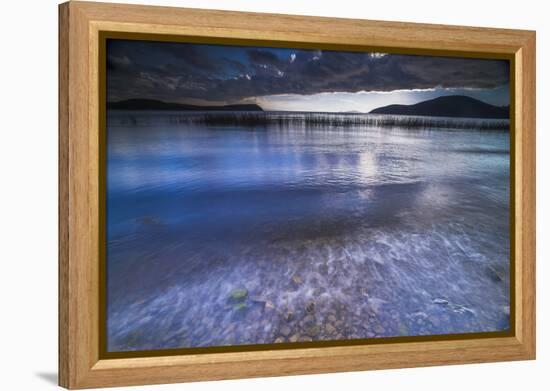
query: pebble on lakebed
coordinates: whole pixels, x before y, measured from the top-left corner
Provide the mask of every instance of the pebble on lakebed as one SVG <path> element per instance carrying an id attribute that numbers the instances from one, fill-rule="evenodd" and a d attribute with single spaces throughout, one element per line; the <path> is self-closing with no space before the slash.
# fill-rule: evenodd
<path id="1" fill-rule="evenodd" d="M 246 289 L 241 288 L 237 289 L 234 289 L 230 294 L 230 298 L 231 300 L 240 301 L 245 300 L 248 296 L 248 290 Z"/>

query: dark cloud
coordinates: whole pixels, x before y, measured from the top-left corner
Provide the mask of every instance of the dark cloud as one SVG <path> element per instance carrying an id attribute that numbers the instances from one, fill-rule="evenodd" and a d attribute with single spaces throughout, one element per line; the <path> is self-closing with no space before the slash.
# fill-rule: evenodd
<path id="1" fill-rule="evenodd" d="M 141 97 L 177 101 L 196 99 L 211 101 L 238 101 L 244 98 L 280 94 L 299 94 L 306 95 L 325 92 L 387 91 L 407 89 L 448 88 L 493 88 L 507 84 L 509 80 L 509 66 L 508 61 L 373 53 L 360 53 L 329 51 L 281 49 L 136 41 L 110 40 L 107 47 L 108 99 L 113 100 Z"/>
<path id="2" fill-rule="evenodd" d="M 279 66 L 283 63 L 276 54 L 271 51 L 263 49 L 250 49 L 247 51 L 247 55 L 251 63 L 258 65 L 264 65 Z"/>

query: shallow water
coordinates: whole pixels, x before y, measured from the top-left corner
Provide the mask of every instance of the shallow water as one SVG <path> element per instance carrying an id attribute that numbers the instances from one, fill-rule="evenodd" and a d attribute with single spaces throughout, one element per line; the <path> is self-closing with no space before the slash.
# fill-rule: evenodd
<path id="1" fill-rule="evenodd" d="M 280 125 L 250 127 L 220 126 L 172 121 L 167 113 L 110 113 L 108 124 L 107 207 L 107 337 L 108 351 L 153 349 L 478 332 L 505 330 L 509 325 L 509 133 L 434 129 Z"/>

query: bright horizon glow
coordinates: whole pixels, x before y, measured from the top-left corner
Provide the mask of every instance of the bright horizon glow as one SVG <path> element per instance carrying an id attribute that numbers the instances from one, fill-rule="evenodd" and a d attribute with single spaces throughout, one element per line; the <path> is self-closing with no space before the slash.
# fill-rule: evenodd
<path id="1" fill-rule="evenodd" d="M 382 91 L 336 92 L 324 92 L 312 95 L 282 94 L 246 98 L 237 103 L 255 103 L 261 106 L 265 111 L 308 111 L 331 112 L 348 112 L 353 111 L 367 113 L 376 108 L 393 104 L 400 104 L 409 105 L 442 96 L 457 95 L 465 95 L 498 106 L 504 106 L 509 104 L 509 85 L 491 89 L 478 89 L 464 88 L 458 89 L 438 88 L 406 90 Z"/>

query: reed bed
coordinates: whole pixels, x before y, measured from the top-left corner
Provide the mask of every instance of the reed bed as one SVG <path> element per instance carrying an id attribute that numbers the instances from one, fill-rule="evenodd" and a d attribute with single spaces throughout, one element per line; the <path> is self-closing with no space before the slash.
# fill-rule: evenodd
<path id="1" fill-rule="evenodd" d="M 434 129 L 438 128 L 451 129 L 497 130 L 504 131 L 509 130 L 509 119 L 483 119 L 393 115 L 363 114 L 318 113 L 258 112 L 200 112 L 178 113 L 161 113 L 162 119 L 174 124 L 192 123 L 213 126 L 236 126 L 254 128 L 258 128 L 270 126 L 287 127 L 377 127 L 398 127 L 420 129 Z M 147 118 L 135 113 L 127 113 L 129 117 L 123 121 L 136 124 Z"/>

